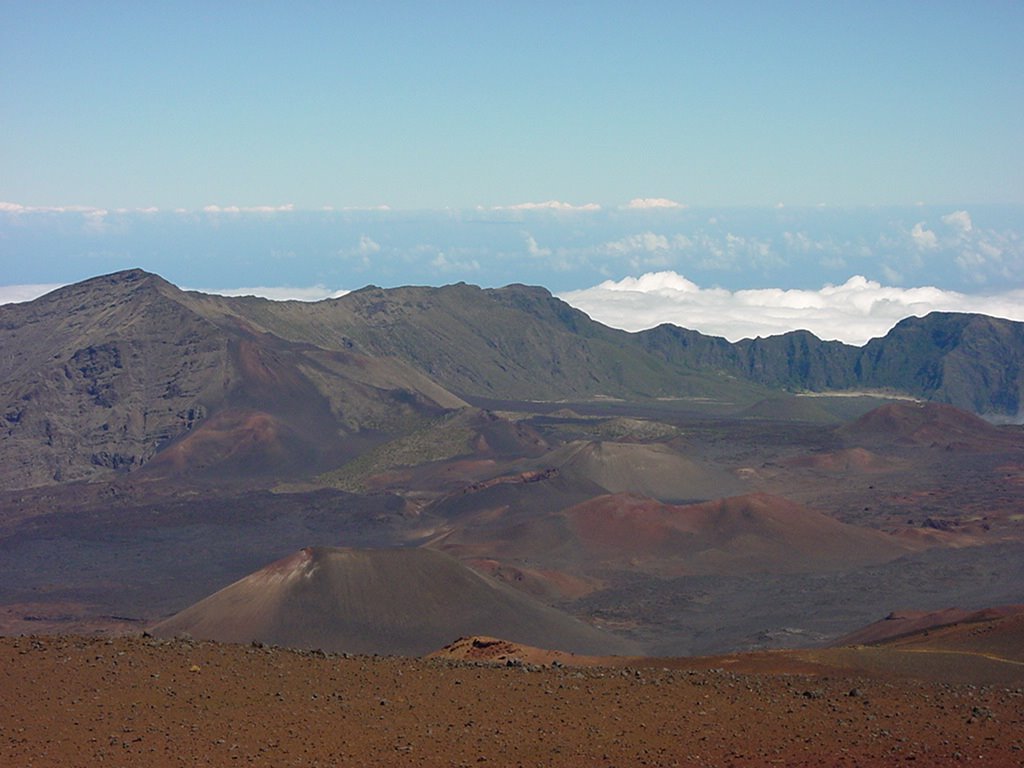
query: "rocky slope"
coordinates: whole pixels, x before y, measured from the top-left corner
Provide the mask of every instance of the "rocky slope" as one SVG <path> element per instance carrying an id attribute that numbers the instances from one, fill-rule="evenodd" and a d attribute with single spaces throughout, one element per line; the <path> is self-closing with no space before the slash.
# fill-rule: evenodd
<path id="1" fill-rule="evenodd" d="M 823 341 L 803 330 L 766 338 L 748 339 L 732 344 L 724 340 L 666 324 L 637 334 L 638 341 L 648 350 L 680 366 L 717 369 L 765 386 L 814 391 L 872 389 L 891 391 L 950 404 L 985 415 L 1007 417 L 1019 416 L 1024 398 L 1024 323 L 973 314 L 934 312 L 922 318 L 910 317 L 900 322 L 884 337 L 873 339 L 860 348 L 833 341 Z"/>
<path id="2" fill-rule="evenodd" d="M 253 476 L 273 465 L 276 472 L 308 471 L 345 454 L 345 438 L 361 433 L 397 431 L 423 415 L 462 405 L 462 401 L 418 372 L 396 361 L 287 342 L 251 327 L 228 313 L 216 312 L 155 275 L 133 270 L 72 285 L 29 303 L 0 307 L 0 487 L 21 487 L 98 477 L 112 470 L 129 471 L 144 467 L 162 451 L 159 473 L 221 469 L 220 481 L 234 474 Z"/>

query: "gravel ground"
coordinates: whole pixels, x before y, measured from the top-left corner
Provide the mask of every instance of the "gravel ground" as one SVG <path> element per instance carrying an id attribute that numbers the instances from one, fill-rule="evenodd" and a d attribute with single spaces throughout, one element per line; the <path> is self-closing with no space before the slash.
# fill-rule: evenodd
<path id="1" fill-rule="evenodd" d="M 204 765 L 332 766 L 424 765 L 429 766 L 725 766 L 1024 765 L 1024 691 L 1014 688 L 791 672 L 740 673 L 714 669 L 648 667 L 498 666 L 432 659 L 330 656 L 264 647 L 130 637 L 108 639 L 65 636 L 0 638 L 0 766 L 181 766 Z"/>

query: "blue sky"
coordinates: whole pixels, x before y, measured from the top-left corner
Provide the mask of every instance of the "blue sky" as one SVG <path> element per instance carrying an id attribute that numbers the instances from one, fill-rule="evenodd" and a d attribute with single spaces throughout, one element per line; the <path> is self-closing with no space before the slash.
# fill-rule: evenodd
<path id="1" fill-rule="evenodd" d="M 719 3 L 611 2 L 84 3 L 5 0 L 0 33 L 0 301 L 27 298 L 55 285 L 138 265 L 186 287 L 314 298 L 365 285 L 536 282 L 568 297 L 597 317 L 627 328 L 668 320 L 735 337 L 799 327 L 850 339 L 883 332 L 896 315 L 941 307 L 1024 315 L 1024 2 Z M 830 308 L 846 301 L 872 323 L 856 324 Z M 815 304 L 822 304 L 828 323 L 814 327 Z"/>
<path id="2" fill-rule="evenodd" d="M 0 154 L 0 199 L 30 205 L 187 208 L 293 204 L 301 208 L 387 205 L 401 209 L 467 208 L 551 199 L 612 205 L 637 197 L 666 197 L 693 205 L 985 203 L 1024 202 L 1024 45 L 1024 4 L 1017 2 L 706 2 L 599 2 L 91 3 L 6 0 L 0 30 L 0 93 L 4 130 Z"/>

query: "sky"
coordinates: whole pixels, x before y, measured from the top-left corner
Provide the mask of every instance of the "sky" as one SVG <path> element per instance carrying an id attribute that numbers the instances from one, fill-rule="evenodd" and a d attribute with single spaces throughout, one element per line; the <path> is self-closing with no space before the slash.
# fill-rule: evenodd
<path id="1" fill-rule="evenodd" d="M 757 335 L 815 322 L 811 305 L 775 319 L 769 295 L 807 306 L 796 291 L 813 292 L 828 313 L 853 293 L 829 288 L 856 284 L 869 318 L 882 318 L 881 305 L 920 313 L 935 305 L 979 303 L 1013 315 L 1024 279 L 1024 3 L 1016 2 L 635 2 L 84 3 L 4 0 L 0 32 L 0 300 L 24 300 L 52 286 L 139 265 L 186 287 L 316 299 L 367 284 L 541 283 L 600 318 L 624 327 L 695 318 L 711 333 Z M 838 310 L 820 333 L 883 334 L 888 319 L 851 333 Z"/>

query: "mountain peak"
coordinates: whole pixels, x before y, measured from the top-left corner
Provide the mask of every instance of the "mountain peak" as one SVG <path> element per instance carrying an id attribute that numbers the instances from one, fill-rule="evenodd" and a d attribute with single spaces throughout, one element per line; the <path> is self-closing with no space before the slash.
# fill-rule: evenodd
<path id="1" fill-rule="evenodd" d="M 428 653 L 461 635 L 498 635 L 531 645 L 552 645 L 579 652 L 620 653 L 635 650 L 631 644 L 603 632 L 487 576 L 483 576 L 447 554 L 423 548 L 368 549 L 308 547 L 255 572 L 151 628 L 156 636 L 171 636 L 184 630 L 193 636 L 231 642 L 259 641 L 293 647 L 364 653 L 381 652 L 414 655 Z"/>
<path id="2" fill-rule="evenodd" d="M 171 284 L 159 275 L 144 270 L 140 268 L 130 268 L 112 273 L 95 277 L 84 281 L 78 284 L 84 286 L 113 286 L 146 284 L 155 282 L 170 286 Z"/>

